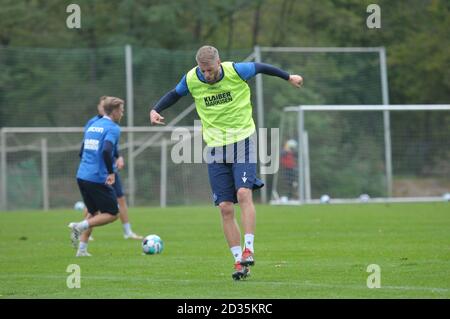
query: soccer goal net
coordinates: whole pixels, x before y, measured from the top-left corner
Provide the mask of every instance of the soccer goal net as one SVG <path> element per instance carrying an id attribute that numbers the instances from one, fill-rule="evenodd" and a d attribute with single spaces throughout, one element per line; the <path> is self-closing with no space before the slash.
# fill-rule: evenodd
<path id="1" fill-rule="evenodd" d="M 280 125 L 280 167 L 274 178 L 271 193 L 272 203 L 315 203 L 321 200 L 334 202 L 373 201 L 399 201 L 440 200 L 450 193 L 450 105 L 314 105 L 285 107 Z M 390 113 L 390 125 L 386 125 L 384 118 L 385 111 Z"/>

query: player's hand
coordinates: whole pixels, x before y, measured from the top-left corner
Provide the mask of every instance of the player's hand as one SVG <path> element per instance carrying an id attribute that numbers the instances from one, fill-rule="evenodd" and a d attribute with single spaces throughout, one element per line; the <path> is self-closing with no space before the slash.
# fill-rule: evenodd
<path id="1" fill-rule="evenodd" d="M 119 156 L 116 161 L 116 166 L 118 170 L 120 170 L 125 166 L 124 159 L 122 156 Z"/>
<path id="2" fill-rule="evenodd" d="M 105 184 L 109 185 L 113 185 L 115 182 L 115 175 L 114 173 L 112 174 L 108 174 Z"/>
<path id="3" fill-rule="evenodd" d="M 154 110 L 151 110 L 150 115 L 150 120 L 151 124 L 155 124 L 164 125 L 165 123 L 163 122 L 164 118 L 163 116 L 162 116 Z"/>
<path id="4" fill-rule="evenodd" d="M 299 75 L 290 75 L 290 76 L 288 81 L 294 86 L 298 88 L 300 88 L 303 84 L 303 77 Z"/>

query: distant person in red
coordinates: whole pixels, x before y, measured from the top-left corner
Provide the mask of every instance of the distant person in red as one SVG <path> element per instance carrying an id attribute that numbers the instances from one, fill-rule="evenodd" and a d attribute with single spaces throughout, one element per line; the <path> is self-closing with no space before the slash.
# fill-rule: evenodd
<path id="1" fill-rule="evenodd" d="M 297 147 L 298 145 L 296 141 L 290 138 L 284 145 L 283 149 L 281 153 L 281 162 L 283 181 L 285 181 L 287 188 L 287 194 L 288 198 L 291 198 L 297 193 L 296 190 L 298 184 L 297 181 L 298 164 L 297 162 L 298 156 Z"/>

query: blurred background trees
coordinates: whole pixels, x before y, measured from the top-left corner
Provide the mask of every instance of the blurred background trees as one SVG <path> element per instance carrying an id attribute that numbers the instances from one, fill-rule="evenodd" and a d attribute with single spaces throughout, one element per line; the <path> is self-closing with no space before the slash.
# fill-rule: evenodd
<path id="1" fill-rule="evenodd" d="M 174 85 L 184 72 L 195 63 L 192 54 L 199 46 L 208 43 L 218 47 L 225 58 L 245 57 L 255 45 L 268 46 L 385 46 L 387 50 L 390 102 L 394 104 L 415 103 L 448 103 L 450 99 L 450 36 L 450 2 L 445 0 L 376 1 L 381 8 L 381 29 L 368 29 L 366 25 L 366 6 L 374 1 L 348 0 L 229 0 L 225 1 L 207 0 L 80 0 L 75 2 L 81 7 L 82 29 L 67 29 L 66 24 L 68 1 L 50 0 L 1 0 L 0 11 L 0 115 L 0 126 L 18 126 L 17 120 L 28 110 L 20 110 L 21 99 L 33 105 L 36 111 L 44 111 L 59 104 L 57 100 L 48 99 L 48 92 L 61 85 L 61 75 L 67 85 L 75 85 L 80 79 L 67 79 L 80 71 L 73 59 L 85 64 L 82 73 L 85 80 L 100 82 L 123 66 L 112 62 L 122 60 L 122 47 L 129 43 L 135 48 L 155 48 L 172 55 L 173 67 L 164 71 L 174 73 L 167 82 L 166 86 L 144 102 L 147 106 L 155 102 L 164 91 Z M 57 115 L 41 115 L 49 125 L 58 125 Z M 81 104 L 88 102 L 83 99 L 84 90 L 75 90 Z M 52 74 L 48 74 L 48 65 L 59 62 L 54 60 L 61 59 Z M 153 63 L 145 55 L 140 57 L 146 65 Z M 300 63 L 295 71 L 302 74 L 303 67 Z M 117 85 L 123 85 L 123 79 L 117 79 Z M 14 108 L 14 115 L 4 109 Z M 43 120 L 38 120 L 35 125 L 44 125 Z M 115 94 L 123 96 L 124 88 Z M 150 64 L 145 72 L 153 72 Z M 142 82 L 137 79 L 137 90 Z M 40 59 L 35 63 L 29 63 L 34 59 Z M 63 49 L 77 49 L 70 52 Z M 34 125 L 31 119 L 27 125 Z M 29 48 L 40 48 L 34 51 Z"/>
<path id="2" fill-rule="evenodd" d="M 136 127 L 148 125 L 148 109 L 167 91 L 173 88 L 186 71 L 195 65 L 195 52 L 201 45 L 210 44 L 218 48 L 223 60 L 241 61 L 253 51 L 254 46 L 333 47 L 386 47 L 390 104 L 427 104 L 450 103 L 450 0 L 377 0 L 381 10 L 381 29 L 368 29 L 366 7 L 374 0 L 81 0 L 72 1 L 50 0 L 0 0 L 0 126 L 81 126 L 95 113 L 98 96 L 114 95 L 126 98 L 124 45 L 130 44 L 133 49 L 134 110 Z M 300 91 L 293 90 L 277 79 L 264 77 L 265 127 L 279 127 L 282 106 L 297 104 L 382 104 L 377 59 L 361 55 L 332 57 L 324 55 L 279 55 L 271 53 L 263 56 L 263 61 L 305 76 L 305 87 Z M 439 130 L 450 129 L 450 118 L 427 112 L 403 112 L 391 114 L 394 172 L 401 174 L 428 174 L 439 164 L 445 168 L 436 170 L 435 176 L 447 171 L 450 152 L 446 133 Z M 382 138 L 373 136 L 375 122 L 372 116 L 355 119 L 311 118 L 311 126 L 323 131 L 329 126 L 339 126 L 339 133 L 332 136 L 334 147 L 327 146 L 316 150 L 317 161 L 324 154 L 355 150 L 372 145 L 372 153 L 382 154 Z M 68 29 L 66 8 L 73 2 L 81 7 L 81 29 Z M 171 119 L 194 101 L 186 96 L 165 112 L 166 119 Z M 347 144 L 356 126 L 365 126 L 365 133 L 353 144 Z M 337 162 L 332 165 L 321 165 L 321 174 L 330 175 L 345 164 Z M 351 186 L 353 170 L 342 172 L 342 183 L 335 186 L 341 190 L 344 184 Z M 181 124 L 190 125 L 197 116 L 194 111 Z M 415 163 L 395 160 L 414 155 Z M 372 173 L 369 168 L 359 167 L 363 171 L 369 171 L 377 181 L 380 173 Z M 370 190 L 374 185 L 357 186 Z M 376 156 L 371 167 L 378 165 Z M 415 136 L 406 142 L 404 136 Z M 356 163 L 365 160 L 352 157 Z M 254 79 L 248 83 L 254 87 Z"/>

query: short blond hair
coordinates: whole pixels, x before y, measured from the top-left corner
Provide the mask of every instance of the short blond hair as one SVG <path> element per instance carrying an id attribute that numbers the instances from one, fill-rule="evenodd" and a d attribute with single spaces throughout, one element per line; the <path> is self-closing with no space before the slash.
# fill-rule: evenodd
<path id="1" fill-rule="evenodd" d="M 113 111 L 119 108 L 124 105 L 124 101 L 122 99 L 115 97 L 107 96 L 102 100 L 103 102 L 103 108 L 106 115 L 110 115 Z"/>
<path id="2" fill-rule="evenodd" d="M 215 47 L 207 45 L 203 46 L 199 49 L 198 50 L 196 54 L 196 59 L 197 63 L 206 63 L 215 62 L 219 60 L 219 55 L 218 51 Z"/>
<path id="3" fill-rule="evenodd" d="M 108 96 L 101 96 L 99 99 L 97 106 L 97 110 L 99 114 L 100 115 L 104 115 L 105 112 L 104 111 L 103 105 L 105 100 Z"/>

